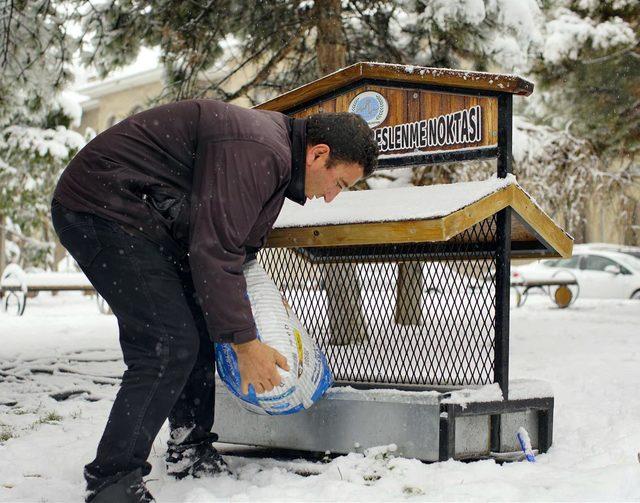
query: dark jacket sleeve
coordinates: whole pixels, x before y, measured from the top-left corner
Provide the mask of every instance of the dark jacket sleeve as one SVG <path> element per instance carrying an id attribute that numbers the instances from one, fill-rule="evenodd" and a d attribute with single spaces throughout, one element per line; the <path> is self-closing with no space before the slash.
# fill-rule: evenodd
<path id="1" fill-rule="evenodd" d="M 246 284 L 242 271 L 242 266 L 245 259 L 245 242 L 263 207 L 282 183 L 280 166 L 283 162 L 273 150 L 263 144 L 246 140 L 209 141 L 198 153 L 192 191 L 189 258 L 196 293 L 205 317 L 210 335 L 218 342 L 248 342 L 256 337 L 255 325 L 246 291 Z"/>

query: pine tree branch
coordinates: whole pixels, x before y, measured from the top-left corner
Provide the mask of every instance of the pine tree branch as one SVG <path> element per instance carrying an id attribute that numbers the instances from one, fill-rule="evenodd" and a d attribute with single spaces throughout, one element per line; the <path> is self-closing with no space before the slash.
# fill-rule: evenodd
<path id="1" fill-rule="evenodd" d="M 287 44 L 277 51 L 265 65 L 261 69 L 254 78 L 240 87 L 239 89 L 232 93 L 225 93 L 227 100 L 233 100 L 244 94 L 249 89 L 261 83 L 267 79 L 272 70 L 278 63 L 282 61 L 293 48 L 299 39 L 299 37 L 293 37 Z"/>
<path id="2" fill-rule="evenodd" d="M 93 12 L 93 16 L 90 18 L 89 22 L 85 23 L 86 29 L 83 34 L 82 41 L 86 35 L 92 31 L 89 28 L 89 27 L 95 19 L 99 25 L 99 28 L 96 28 L 98 35 L 98 39 L 97 43 L 94 43 L 94 49 L 90 58 L 85 64 L 88 66 L 92 65 L 96 57 L 99 53 L 100 49 L 103 45 L 103 41 L 105 36 L 105 31 L 101 13 L 93 4 L 92 0 L 87 0 L 86 2 L 90 7 Z M 113 8 L 113 0 L 110 7 Z M 95 39 L 94 35 L 91 39 Z"/>
<path id="3" fill-rule="evenodd" d="M 381 33 L 379 26 L 371 22 L 371 16 L 366 16 L 362 10 L 356 2 L 350 2 L 350 4 L 369 28 L 375 33 L 379 41 L 382 41 L 382 45 L 386 51 L 390 53 L 397 63 L 405 62 L 405 55 L 396 48 L 390 44 L 387 29 L 387 33 Z"/>
<path id="4" fill-rule="evenodd" d="M 225 75 L 221 80 L 217 81 L 217 86 L 220 86 L 234 75 L 241 70 L 255 59 L 263 54 L 266 49 L 271 45 L 271 37 L 281 32 L 283 28 L 297 27 L 296 31 L 304 31 L 307 23 L 301 24 L 298 22 L 292 23 L 283 25 L 279 25 L 277 29 L 263 37 L 267 42 L 257 49 L 232 70 Z"/>
<path id="5" fill-rule="evenodd" d="M 12 235 L 18 240 L 35 246 L 39 248 L 50 248 L 56 245 L 51 242 L 46 242 L 35 239 L 24 235 L 6 226 L 0 225 L 0 231 L 4 231 L 8 235 Z"/>
<path id="6" fill-rule="evenodd" d="M 586 65 L 596 64 L 604 62 L 609 61 L 625 54 L 629 53 L 634 54 L 633 48 L 626 48 L 611 54 L 596 58 L 586 60 L 582 60 L 582 63 Z"/>
<path id="7" fill-rule="evenodd" d="M 5 26 L 5 39 L 3 43 L 3 59 L 2 68 L 6 67 L 10 44 L 10 32 L 12 21 L 14 9 L 14 4 L 13 0 L 10 0 L 9 13 L 7 22 Z"/>
<path id="8" fill-rule="evenodd" d="M 215 2 L 215 0 L 209 0 L 208 4 L 202 8 L 200 13 L 192 20 L 190 20 L 188 24 L 194 26 L 198 24 L 199 22 L 209 10 L 213 5 Z"/>

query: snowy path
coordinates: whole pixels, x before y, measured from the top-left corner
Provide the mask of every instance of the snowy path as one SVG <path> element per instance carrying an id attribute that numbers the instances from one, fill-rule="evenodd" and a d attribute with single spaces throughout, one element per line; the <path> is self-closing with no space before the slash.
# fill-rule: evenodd
<path id="1" fill-rule="evenodd" d="M 491 460 L 471 463 L 450 462 L 427 465 L 417 461 L 378 454 L 341 456 L 323 464 L 303 460 L 279 461 L 266 458 L 228 456 L 228 460 L 238 477 L 222 476 L 207 480 L 186 479 L 177 483 L 165 475 L 161 460 L 165 450 L 166 428 L 157 439 L 150 459 L 154 466 L 148 485 L 158 502 L 256 501 L 333 501 L 446 500 L 511 501 L 515 500 L 640 501 L 640 392 L 640 303 L 631 301 L 579 301 L 567 311 L 553 308 L 547 298 L 531 298 L 525 307 L 512 312 L 511 378 L 540 378 L 550 381 L 556 396 L 554 444 L 549 454 L 539 456 L 537 464 L 519 463 L 499 465 Z M 82 465 L 91 460 L 115 392 L 114 384 L 123 368 L 119 355 L 115 318 L 99 314 L 94 300 L 74 294 L 42 295 L 29 301 L 24 317 L 19 318 L 0 313 L 0 501 L 23 502 L 81 502 L 83 497 Z"/>

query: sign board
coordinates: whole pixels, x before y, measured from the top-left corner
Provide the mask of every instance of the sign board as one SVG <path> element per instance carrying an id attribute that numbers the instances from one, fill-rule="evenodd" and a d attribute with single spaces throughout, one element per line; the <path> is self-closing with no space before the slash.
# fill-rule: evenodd
<path id="1" fill-rule="evenodd" d="M 360 114 L 371 127 L 380 148 L 380 166 L 416 165 L 479 158 L 495 158 L 499 156 L 500 135 L 510 134 L 511 95 L 530 95 L 534 85 L 519 77 L 511 75 L 375 63 L 358 63 L 288 92 L 258 106 L 263 109 L 279 111 L 300 118 L 321 112 L 350 112 Z"/>
<path id="2" fill-rule="evenodd" d="M 497 143 L 497 98 L 411 89 L 366 85 L 336 96 L 294 113 L 295 117 L 304 117 L 320 112 L 350 112 L 359 114 L 368 122 L 378 142 L 382 158 L 392 156 L 458 150 L 482 147 L 495 147 Z"/>

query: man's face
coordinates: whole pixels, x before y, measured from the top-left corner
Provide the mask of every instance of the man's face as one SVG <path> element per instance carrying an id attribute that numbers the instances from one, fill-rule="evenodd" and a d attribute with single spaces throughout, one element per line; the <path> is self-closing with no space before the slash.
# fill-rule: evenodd
<path id="1" fill-rule="evenodd" d="M 357 163 L 341 162 L 335 162 L 333 166 L 329 168 L 326 167 L 329 157 L 330 149 L 325 143 L 307 147 L 306 160 L 305 185 L 305 194 L 308 199 L 323 197 L 326 203 L 331 202 L 342 190 L 352 186 L 363 176 L 363 167 Z"/>

